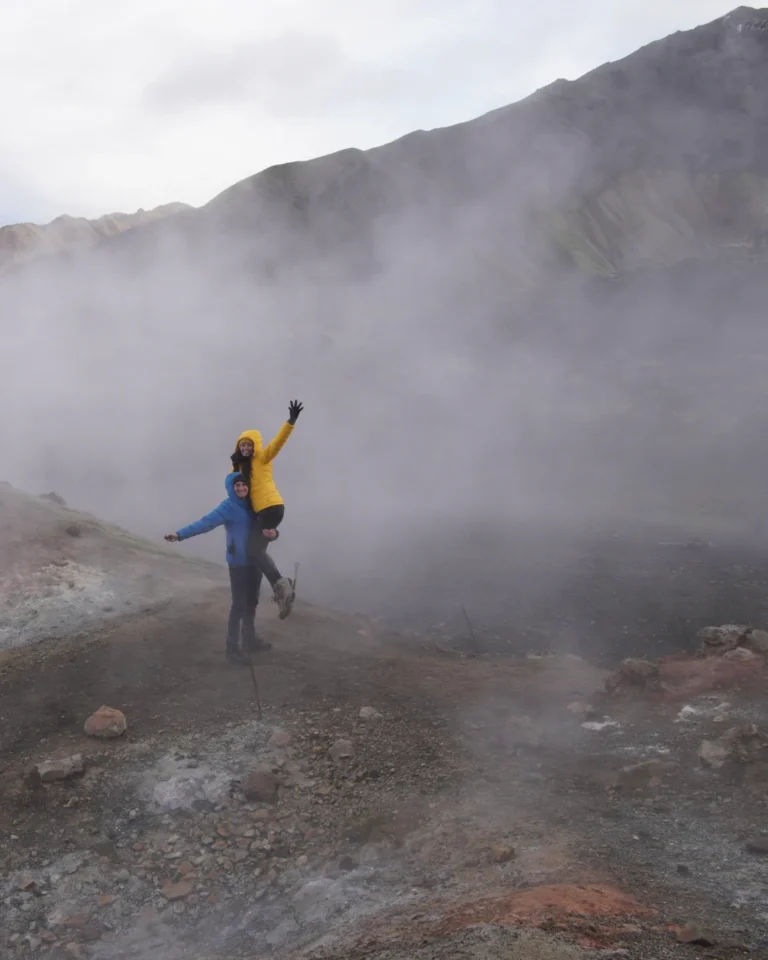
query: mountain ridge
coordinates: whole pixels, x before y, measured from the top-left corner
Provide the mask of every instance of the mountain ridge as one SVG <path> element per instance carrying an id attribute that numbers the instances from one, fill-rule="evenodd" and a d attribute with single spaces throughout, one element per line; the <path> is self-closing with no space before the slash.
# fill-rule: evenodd
<path id="1" fill-rule="evenodd" d="M 108 237 L 193 209 L 185 203 L 172 202 L 147 210 L 142 208 L 131 214 L 115 212 L 92 219 L 62 215 L 45 224 L 26 222 L 0 226 L 0 274 L 16 265 L 61 252 L 67 253 L 92 248 Z"/>
<path id="2" fill-rule="evenodd" d="M 453 223 L 463 229 L 462 214 L 477 204 L 504 211 L 509 221 L 495 224 L 507 245 L 507 267 L 528 286 L 535 286 L 552 266 L 564 262 L 578 270 L 604 275 L 650 263 L 672 263 L 699 255 L 713 245 L 751 244 L 768 230 L 768 99 L 759 82 L 768 39 L 768 9 L 738 8 L 722 18 L 650 43 L 621 60 L 609 62 L 572 81 L 559 79 L 517 102 L 452 126 L 414 132 L 366 151 L 350 148 L 309 160 L 272 166 L 235 184 L 181 218 L 142 224 L 127 241 L 152 245 L 176 238 L 191 249 L 207 247 L 206 238 L 225 230 L 250 247 L 246 260 L 260 260 L 265 277 L 297 265 L 328 267 L 341 257 L 350 258 L 345 273 L 376 270 L 383 236 L 399 229 L 392 222 L 407 220 L 409 231 L 427 232 Z M 98 245 L 123 250 L 127 238 L 112 230 Z"/>

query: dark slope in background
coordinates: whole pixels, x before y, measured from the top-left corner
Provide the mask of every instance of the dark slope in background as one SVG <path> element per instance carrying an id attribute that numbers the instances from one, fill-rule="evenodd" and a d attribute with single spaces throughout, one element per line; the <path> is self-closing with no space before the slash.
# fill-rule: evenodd
<path id="1" fill-rule="evenodd" d="M 276 468 L 290 511 L 277 557 L 304 561 L 303 586 L 322 600 L 399 616 L 455 618 L 462 600 L 514 639 L 533 624 L 545 643 L 613 642 L 623 619 L 640 645 L 648 632 L 674 638 L 684 617 L 731 620 L 766 613 L 760 526 L 765 512 L 768 252 L 768 12 L 741 8 L 724 19 L 661 40 L 573 82 L 559 81 L 519 103 L 449 129 L 416 132 L 390 145 L 275 167 L 237 184 L 201 208 L 109 238 L 94 252 L 27 266 L 2 282 L 3 408 L 15 412 L 4 424 L 0 473 L 19 486 L 57 488 L 70 502 L 153 536 L 210 508 L 219 496 L 233 440 L 245 425 L 276 430 L 293 395 L 308 408 Z M 741 573 L 713 597 L 712 582 L 732 575 L 733 554 L 692 567 L 686 553 L 670 567 L 634 546 L 693 537 L 755 545 Z M 582 577 L 619 607 L 616 617 L 602 624 L 604 604 Z M 563 601 L 566 591 L 596 597 L 591 606 Z M 603 545 L 617 531 L 625 548 L 618 557 Z M 655 602 L 650 628 L 635 613 Z M 548 543 L 568 554 L 553 559 Z"/>

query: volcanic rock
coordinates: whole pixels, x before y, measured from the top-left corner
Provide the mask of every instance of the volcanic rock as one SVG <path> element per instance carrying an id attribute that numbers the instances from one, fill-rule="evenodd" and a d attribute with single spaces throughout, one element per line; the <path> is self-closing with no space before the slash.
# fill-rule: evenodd
<path id="1" fill-rule="evenodd" d="M 269 770 L 255 770 L 249 774 L 243 785 L 243 790 L 247 800 L 266 803 L 273 803 L 277 800 L 279 783 L 278 778 Z"/>
<path id="2" fill-rule="evenodd" d="M 126 716 L 119 710 L 102 705 L 85 723 L 84 730 L 87 735 L 106 739 L 118 737 L 125 733 L 127 726 Z"/>
<path id="3" fill-rule="evenodd" d="M 68 779 L 84 775 L 84 766 L 81 754 L 76 754 L 68 757 L 44 761 L 37 764 L 35 768 L 42 783 L 49 783 Z"/>

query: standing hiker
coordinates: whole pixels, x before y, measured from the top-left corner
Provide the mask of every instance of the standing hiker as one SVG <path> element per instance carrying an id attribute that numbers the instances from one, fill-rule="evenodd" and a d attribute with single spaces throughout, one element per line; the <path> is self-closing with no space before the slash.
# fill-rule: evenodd
<path id="1" fill-rule="evenodd" d="M 290 578 L 283 577 L 272 559 L 267 553 L 267 547 L 279 536 L 277 528 L 284 518 L 285 506 L 272 477 L 272 462 L 287 441 L 304 406 L 294 399 L 289 405 L 289 417 L 269 444 L 263 448 L 261 432 L 254 430 L 246 430 L 238 437 L 235 450 L 231 457 L 233 469 L 243 475 L 250 484 L 250 500 L 255 516 L 248 543 L 248 555 L 250 560 L 267 578 L 273 590 L 275 600 L 279 607 L 279 618 L 284 619 L 290 614 L 295 597 L 295 584 Z"/>
<path id="2" fill-rule="evenodd" d="M 174 533 L 165 535 L 165 541 L 179 542 L 215 529 L 223 524 L 226 534 L 226 557 L 229 568 L 232 599 L 229 617 L 226 644 L 226 657 L 229 662 L 239 664 L 248 663 L 243 650 L 254 651 L 268 649 L 272 646 L 260 638 L 255 631 L 255 615 L 259 599 L 262 571 L 248 561 L 248 539 L 256 520 L 249 501 L 249 485 L 241 473 L 231 473 L 224 479 L 228 498 L 206 516 Z"/>

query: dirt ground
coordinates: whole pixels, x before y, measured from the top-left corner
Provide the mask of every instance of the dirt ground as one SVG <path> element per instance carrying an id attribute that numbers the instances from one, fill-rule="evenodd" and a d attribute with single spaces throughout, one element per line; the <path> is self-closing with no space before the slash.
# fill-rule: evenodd
<path id="1" fill-rule="evenodd" d="M 441 649 L 432 636 L 403 638 L 365 620 L 300 603 L 284 623 L 266 603 L 258 616 L 273 649 L 256 657 L 261 718 L 249 669 L 225 664 L 222 653 L 227 595 L 219 574 L 194 564 L 174 571 L 167 599 L 136 615 L 107 618 L 95 629 L 7 650 L 0 661 L 0 940 L 9 957 L 194 960 L 307 957 L 322 960 L 431 958 L 574 960 L 587 957 L 646 958 L 768 956 L 768 885 L 764 853 L 768 752 L 756 734 L 757 751 L 713 769 L 701 764 L 699 746 L 738 726 L 768 729 L 766 682 L 761 660 L 709 688 L 640 689 L 603 697 L 607 671 L 574 656 L 464 657 Z M 85 736 L 82 724 L 102 703 L 125 712 L 129 729 L 112 741 Z M 80 754 L 84 774 L 43 785 L 27 774 L 33 764 Z"/>

